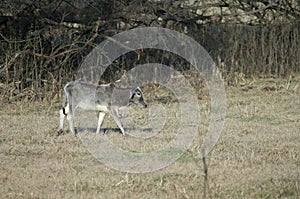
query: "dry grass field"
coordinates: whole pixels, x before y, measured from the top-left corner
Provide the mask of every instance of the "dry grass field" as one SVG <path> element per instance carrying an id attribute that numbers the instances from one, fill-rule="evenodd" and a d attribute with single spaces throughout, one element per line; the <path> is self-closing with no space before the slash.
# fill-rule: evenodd
<path id="1" fill-rule="evenodd" d="M 223 131 L 217 144 L 207 158 L 208 178 L 205 184 L 202 160 L 197 157 L 197 151 L 201 145 L 201 136 L 207 127 L 207 120 L 209 113 L 209 96 L 203 96 L 199 99 L 202 121 L 199 130 L 199 138 L 195 139 L 190 150 L 183 154 L 176 162 L 165 168 L 157 171 L 143 174 L 135 174 L 117 171 L 110 168 L 101 163 L 90 154 L 79 138 L 69 133 L 56 138 L 56 131 L 58 127 L 60 102 L 49 108 L 46 103 L 18 103 L 2 104 L 0 115 L 0 156 L 1 160 L 0 169 L 0 198 L 204 198 L 261 198 L 300 198 L 300 75 L 287 80 L 283 79 L 248 80 L 243 87 L 227 87 L 227 114 Z M 141 145 L 150 150 L 153 144 L 157 144 L 154 148 L 166 143 L 162 132 L 153 142 L 147 140 L 144 145 L 131 136 L 123 136 L 112 129 L 105 135 L 98 136 L 106 136 L 121 147 L 128 147 L 132 150 L 140 151 Z M 167 103 L 163 101 L 168 96 L 154 96 L 149 94 L 145 96 L 151 106 L 156 103 L 171 107 L 173 102 Z M 176 128 L 176 121 L 172 123 L 172 115 L 177 115 L 171 111 L 166 124 L 166 130 Z M 104 128 L 116 128 L 114 122 L 110 119 L 104 122 Z M 151 88 L 146 88 L 147 93 L 151 92 Z"/>

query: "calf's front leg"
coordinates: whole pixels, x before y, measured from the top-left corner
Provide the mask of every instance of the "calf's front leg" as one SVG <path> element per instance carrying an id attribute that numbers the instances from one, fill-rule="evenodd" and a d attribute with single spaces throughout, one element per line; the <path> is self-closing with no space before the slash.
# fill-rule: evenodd
<path id="1" fill-rule="evenodd" d="M 117 110 L 119 109 L 115 108 L 111 108 L 111 111 L 110 112 L 114 119 L 121 131 L 124 136 L 125 134 L 125 132 L 121 122 L 118 117 L 118 111 Z"/>

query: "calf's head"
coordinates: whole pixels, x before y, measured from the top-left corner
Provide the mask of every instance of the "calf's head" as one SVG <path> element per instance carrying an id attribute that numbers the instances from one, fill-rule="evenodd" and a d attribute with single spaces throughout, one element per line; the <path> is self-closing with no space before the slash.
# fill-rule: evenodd
<path id="1" fill-rule="evenodd" d="M 139 107 L 146 108 L 147 106 L 147 105 L 144 100 L 143 92 L 142 91 L 139 87 L 136 87 L 130 90 L 130 98 L 129 102 L 132 103 L 133 103 L 139 106 Z"/>

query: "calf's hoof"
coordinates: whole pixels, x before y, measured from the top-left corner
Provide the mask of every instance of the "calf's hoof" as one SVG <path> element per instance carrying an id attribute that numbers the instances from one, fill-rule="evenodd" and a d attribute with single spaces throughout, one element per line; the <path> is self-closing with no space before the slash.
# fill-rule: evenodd
<path id="1" fill-rule="evenodd" d="M 61 129 L 57 132 L 57 136 L 60 136 L 63 132 L 63 130 Z"/>
<path id="2" fill-rule="evenodd" d="M 74 127 L 74 133 L 77 138 L 77 136 L 78 132 L 76 127 L 75 129 Z"/>

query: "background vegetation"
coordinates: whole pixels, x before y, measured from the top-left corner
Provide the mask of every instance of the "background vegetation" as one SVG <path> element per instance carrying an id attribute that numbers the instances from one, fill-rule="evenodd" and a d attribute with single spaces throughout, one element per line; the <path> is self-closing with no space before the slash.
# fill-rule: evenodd
<path id="1" fill-rule="evenodd" d="M 52 1 L 48 0 L 28 0 L 24 1 L 2 0 L 0 6 L 0 90 L 2 100 L 13 100 L 26 98 L 31 100 L 54 99 L 58 92 L 66 82 L 73 79 L 80 64 L 92 48 L 108 37 L 125 30 L 143 26 L 150 27 L 150 26 L 170 28 L 186 34 L 197 40 L 211 55 L 220 68 L 228 84 L 238 85 L 240 79 L 247 77 L 285 77 L 300 71 L 300 2 L 296 0 L 264 0 L 252 1 L 230 0 L 210 0 L 198 1 L 192 0 L 180 1 L 168 0 L 164 1 L 148 0 L 92 0 L 71 1 L 67 0 Z M 184 71 L 189 69 L 188 64 L 183 60 L 167 52 L 153 51 L 145 48 L 139 57 L 136 52 L 130 53 L 122 57 L 108 68 L 102 81 L 113 81 L 120 78 L 120 74 L 139 63 L 160 62 Z"/>
<path id="2" fill-rule="evenodd" d="M 300 198 L 300 145 L 299 141 L 300 79 L 300 0 L 258 0 L 254 1 L 238 0 L 188 0 L 184 1 L 162 0 L 0 0 L 0 101 L 2 105 L 0 109 L 0 198 Z M 74 79 L 78 68 L 88 53 L 103 40 L 118 33 L 136 27 L 163 27 L 176 30 L 194 38 L 208 51 L 218 65 L 227 84 L 226 89 L 227 111 L 225 124 L 217 144 L 207 158 L 202 160 L 198 156 L 204 136 L 207 131 L 211 114 L 211 102 L 207 87 L 202 86 L 201 75 L 195 72 L 185 60 L 171 53 L 152 49 L 141 49 L 122 56 L 109 67 L 100 82 L 114 81 L 120 78 L 125 71 L 139 64 L 155 62 L 162 63 L 182 72 L 194 87 L 198 95 L 201 119 L 197 136 L 189 149 L 174 163 L 168 167 L 158 171 L 145 174 L 134 174 L 115 171 L 98 162 L 81 142 L 79 138 L 69 133 L 57 137 L 61 89 L 66 82 Z M 105 136 L 122 149 L 134 152 L 145 151 L 162 146 L 169 142 L 173 131 L 177 129 L 180 115 L 177 110 L 178 103 L 166 88 L 155 85 L 147 85 L 142 88 L 150 108 L 146 110 L 130 108 L 130 115 L 139 121 L 145 121 L 149 117 L 149 109 L 161 105 L 167 110 L 167 122 L 159 134 L 148 139 L 138 139 L 132 136 L 120 136 L 113 118 L 106 118 L 102 127 L 109 132 Z"/>

